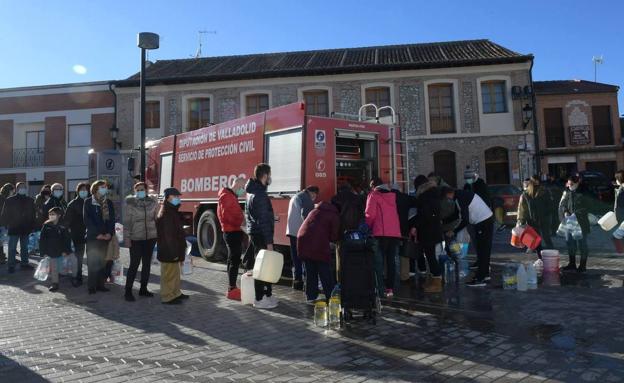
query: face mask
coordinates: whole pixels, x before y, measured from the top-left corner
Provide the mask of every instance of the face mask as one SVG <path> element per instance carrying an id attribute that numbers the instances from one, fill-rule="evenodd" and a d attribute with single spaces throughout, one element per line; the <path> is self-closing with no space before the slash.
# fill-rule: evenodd
<path id="1" fill-rule="evenodd" d="M 21 195 L 25 195 L 27 194 L 27 190 L 22 188 L 20 188 L 17 192 L 17 194 Z"/>
<path id="2" fill-rule="evenodd" d="M 175 197 L 171 199 L 170 203 L 174 206 L 179 206 L 181 202 L 180 198 L 176 197 Z"/>
<path id="3" fill-rule="evenodd" d="M 569 186 L 569 188 L 572 192 L 573 191 L 577 190 L 578 186 L 578 184 L 573 184 Z"/>
<path id="4" fill-rule="evenodd" d="M 55 190 L 53 193 L 54 197 L 59 198 L 61 198 L 63 196 L 64 192 L 61 190 Z"/>
<path id="5" fill-rule="evenodd" d="M 80 198 L 85 199 L 88 197 L 88 191 L 82 190 L 80 192 L 79 190 L 79 194 L 78 192 Z"/>
<path id="6" fill-rule="evenodd" d="M 470 185 L 474 183 L 474 179 L 468 179 L 467 178 L 466 183 Z"/>
<path id="7" fill-rule="evenodd" d="M 139 199 L 144 199 L 146 196 L 146 191 L 142 191 L 144 190 L 140 191 L 137 191 L 136 193 L 136 197 Z"/>
<path id="8" fill-rule="evenodd" d="M 102 187 L 98 188 L 98 193 L 102 196 L 106 196 L 108 193 L 108 189 L 105 187 Z"/>
<path id="9" fill-rule="evenodd" d="M 245 193 L 245 190 L 242 188 L 240 188 L 236 190 L 236 194 L 238 197 L 242 197 Z"/>
<path id="10" fill-rule="evenodd" d="M 59 215 L 49 215 L 49 219 L 53 222 L 57 222 L 59 217 L 57 216 Z"/>
<path id="11" fill-rule="evenodd" d="M 267 179 L 266 184 L 267 186 L 271 185 L 272 181 L 272 177 L 270 175 Z"/>

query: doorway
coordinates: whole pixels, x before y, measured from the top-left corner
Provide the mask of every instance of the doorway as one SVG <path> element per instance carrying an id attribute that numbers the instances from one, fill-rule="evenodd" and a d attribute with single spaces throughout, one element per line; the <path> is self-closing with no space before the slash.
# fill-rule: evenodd
<path id="1" fill-rule="evenodd" d="M 447 150 L 443 150 L 433 153 L 434 173 L 439 176 L 449 185 L 453 187 L 457 187 L 457 178 L 456 163 L 455 152 Z"/>
<path id="2" fill-rule="evenodd" d="M 342 184 L 349 184 L 357 193 L 368 190 L 369 183 L 371 179 L 379 174 L 378 161 L 377 163 L 378 153 L 377 135 L 373 134 L 358 133 L 343 131 L 337 131 L 336 144 L 336 180 L 338 189 Z"/>
<path id="3" fill-rule="evenodd" d="M 489 185 L 503 184 L 510 184 L 509 163 L 509 159 L 508 150 L 503 147 L 493 147 L 485 151 L 485 160 L 486 180 Z"/>

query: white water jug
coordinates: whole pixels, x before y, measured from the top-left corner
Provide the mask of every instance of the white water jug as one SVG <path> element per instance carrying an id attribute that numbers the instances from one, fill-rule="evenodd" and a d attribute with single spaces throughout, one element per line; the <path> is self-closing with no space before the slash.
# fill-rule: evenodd
<path id="1" fill-rule="evenodd" d="M 527 291 L 528 287 L 528 278 L 526 270 L 523 264 L 519 264 L 518 267 L 516 275 L 517 283 L 517 290 L 520 291 Z"/>
<path id="2" fill-rule="evenodd" d="M 261 250 L 256 257 L 253 272 L 253 277 L 254 279 L 270 283 L 277 283 L 281 276 L 284 262 L 282 254 L 278 252 L 269 250 Z"/>
<path id="3" fill-rule="evenodd" d="M 598 220 L 598 224 L 600 225 L 603 230 L 608 231 L 612 230 L 617 224 L 617 220 L 616 216 L 614 212 L 610 211 L 603 216 Z"/>
<path id="4" fill-rule="evenodd" d="M 246 305 L 250 305 L 254 303 L 255 299 L 255 289 L 253 275 L 252 277 L 251 272 L 242 273 L 240 285 L 241 293 L 241 300 L 242 304 Z"/>

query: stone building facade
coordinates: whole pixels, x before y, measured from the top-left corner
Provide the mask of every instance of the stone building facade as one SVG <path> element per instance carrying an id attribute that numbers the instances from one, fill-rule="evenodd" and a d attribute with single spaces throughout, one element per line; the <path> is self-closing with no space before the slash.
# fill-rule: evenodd
<path id="1" fill-rule="evenodd" d="M 409 176 L 412 180 L 417 174 L 439 173 L 449 182 L 458 186 L 463 185 L 463 173 L 466 167 L 471 167 L 490 183 L 519 183 L 522 178 L 532 173 L 533 138 L 532 125 L 523 123 L 522 109 L 528 101 L 512 97 L 512 89 L 530 87 L 531 83 L 530 71 L 532 56 L 520 55 L 513 52 L 513 59 L 457 63 L 444 58 L 437 65 L 385 66 L 371 70 L 364 64 L 343 72 L 330 68 L 302 71 L 295 75 L 290 71 L 249 76 L 220 74 L 212 77 L 185 77 L 180 74 L 187 65 L 201 65 L 201 60 L 170 60 L 153 64 L 148 70 L 147 102 L 159 112 L 150 114 L 151 128 L 146 131 L 149 139 L 191 130 L 190 115 L 196 106 L 195 100 L 202 99 L 205 118 L 211 123 L 217 123 L 244 116 L 249 107 L 248 95 L 262 95 L 270 108 L 307 99 L 309 91 L 327 98 L 322 109 L 326 115 L 339 114 L 357 115 L 360 105 L 376 100 L 390 105 L 397 111 L 409 153 Z M 127 80 L 117 82 L 117 124 L 124 147 L 139 146 L 139 92 L 135 75 Z M 438 113 L 436 119 L 451 127 L 442 134 L 432 130 L 433 113 Z M 383 50 L 397 47 L 373 47 L 376 64 L 380 59 Z M 219 59 L 230 60 L 246 57 L 253 62 L 264 55 L 250 55 Z M 451 43 L 440 43 L 443 51 Z M 441 108 L 446 108 L 442 119 L 439 118 Z M 346 49 L 342 61 L 350 56 Z"/>

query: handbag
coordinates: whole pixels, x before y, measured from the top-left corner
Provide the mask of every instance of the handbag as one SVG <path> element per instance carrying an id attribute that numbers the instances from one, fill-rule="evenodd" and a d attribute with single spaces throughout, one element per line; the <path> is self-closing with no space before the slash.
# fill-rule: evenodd
<path id="1" fill-rule="evenodd" d="M 107 249 L 105 260 L 108 261 L 112 260 L 116 260 L 120 258 L 120 251 L 119 242 L 116 240 L 111 239 L 108 244 Z"/>

